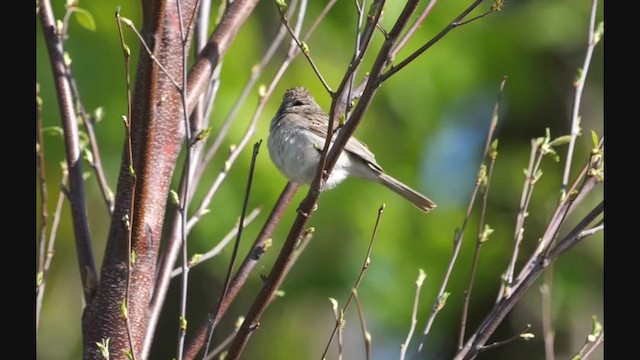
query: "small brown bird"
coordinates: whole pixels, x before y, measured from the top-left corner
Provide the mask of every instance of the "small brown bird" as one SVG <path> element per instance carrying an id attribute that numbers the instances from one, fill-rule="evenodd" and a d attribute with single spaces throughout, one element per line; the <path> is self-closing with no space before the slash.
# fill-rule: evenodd
<path id="1" fill-rule="evenodd" d="M 271 122 L 268 143 L 270 157 L 276 166 L 290 181 L 300 184 L 310 184 L 315 176 L 326 137 L 328 124 L 328 115 L 321 109 L 307 89 L 300 87 L 288 89 L 284 94 L 281 106 Z M 348 176 L 355 176 L 382 184 L 408 200 L 421 210 L 427 212 L 436 207 L 434 202 L 396 179 L 385 173 L 381 166 L 376 162 L 374 154 L 358 139 L 351 137 L 326 182 L 325 188 L 330 189 L 336 186 Z M 336 138 L 334 134 L 332 141 Z"/>

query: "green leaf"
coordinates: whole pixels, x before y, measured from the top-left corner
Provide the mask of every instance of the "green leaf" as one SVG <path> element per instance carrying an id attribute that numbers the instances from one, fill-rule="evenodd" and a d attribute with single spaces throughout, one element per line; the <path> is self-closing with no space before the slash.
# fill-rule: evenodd
<path id="1" fill-rule="evenodd" d="M 197 253 L 193 255 L 192 256 L 188 262 L 187 266 L 191 267 L 198 263 L 199 262 L 201 257 L 202 257 L 202 254 Z"/>
<path id="2" fill-rule="evenodd" d="M 176 191 L 172 190 L 170 190 L 170 199 L 173 205 L 178 206 L 179 206 L 180 200 L 179 201 L 179 196 Z"/>
<path id="3" fill-rule="evenodd" d="M 422 286 L 423 283 L 427 275 L 426 275 L 425 271 L 421 268 L 419 270 L 419 275 L 416 281 L 416 285 L 418 286 Z"/>
<path id="4" fill-rule="evenodd" d="M 595 315 L 593 315 L 592 318 L 592 329 L 591 334 L 588 335 L 587 340 L 590 342 L 595 342 L 602 331 L 602 326 Z"/>
<path id="5" fill-rule="evenodd" d="M 99 349 L 102 356 L 104 360 L 109 360 L 110 357 L 109 352 L 109 346 L 110 338 L 105 338 L 107 339 L 102 339 L 101 342 L 96 342 L 96 344 Z"/>
<path id="6" fill-rule="evenodd" d="M 281 11 L 286 11 L 288 7 L 288 5 L 285 0 L 275 0 L 275 3 L 279 6 Z"/>
<path id="7" fill-rule="evenodd" d="M 594 43 L 597 44 L 601 39 L 604 34 L 604 23 L 602 20 L 597 26 L 594 35 Z"/>
<path id="8" fill-rule="evenodd" d="M 84 9 L 75 7 L 77 8 L 73 9 L 76 20 L 80 25 L 86 29 L 91 31 L 95 31 L 96 30 L 96 26 L 95 21 L 93 17 L 90 12 Z"/>
<path id="9" fill-rule="evenodd" d="M 561 136 L 553 140 L 549 143 L 549 146 L 557 146 L 566 144 L 570 142 L 571 140 L 571 136 L 569 135 L 563 135 L 565 136 Z"/>
<path id="10" fill-rule="evenodd" d="M 519 336 L 526 341 L 530 340 L 535 338 L 535 335 L 531 333 L 528 332 L 520 334 L 522 335 Z"/>
<path id="11" fill-rule="evenodd" d="M 37 273 L 36 286 L 40 286 L 43 281 L 44 275 L 45 274 L 41 271 Z"/>
<path id="12" fill-rule="evenodd" d="M 123 318 L 126 319 L 128 318 L 128 312 L 127 307 L 125 301 L 122 301 L 120 305 L 120 313 Z"/>
<path id="13" fill-rule="evenodd" d="M 180 326 L 181 330 L 186 331 L 187 327 L 187 321 L 185 317 L 181 316 L 180 316 L 179 320 L 180 322 Z"/>
<path id="14" fill-rule="evenodd" d="M 133 265 L 135 264 L 137 259 L 137 255 L 135 251 L 136 250 L 132 250 L 130 255 L 130 259 L 131 265 Z"/>
<path id="15" fill-rule="evenodd" d="M 133 360 L 133 356 L 131 350 L 129 349 L 125 350 L 122 350 L 122 351 L 129 360 Z"/>
<path id="16" fill-rule="evenodd" d="M 591 130 L 591 135 L 594 148 L 598 148 L 599 144 L 599 141 L 597 133 L 595 131 Z"/>
<path id="17" fill-rule="evenodd" d="M 484 229 L 481 235 L 480 239 L 480 243 L 484 243 L 484 242 L 488 241 L 490 236 L 495 230 L 491 228 L 490 227 L 489 225 L 485 224 Z"/>
<path id="18" fill-rule="evenodd" d="M 331 302 L 333 311 L 336 312 L 337 312 L 338 308 L 338 303 L 336 299 L 329 297 L 329 301 Z"/>
<path id="19" fill-rule="evenodd" d="M 101 106 L 95 109 L 93 113 L 93 118 L 96 123 L 100 122 L 104 117 L 105 116 L 105 112 L 103 107 Z"/>

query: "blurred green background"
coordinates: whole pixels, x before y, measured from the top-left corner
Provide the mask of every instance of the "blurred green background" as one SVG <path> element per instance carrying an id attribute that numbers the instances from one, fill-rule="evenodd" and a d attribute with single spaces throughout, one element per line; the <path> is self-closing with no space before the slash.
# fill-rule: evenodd
<path id="1" fill-rule="evenodd" d="M 344 304 L 361 269 L 379 205 L 386 204 L 368 269 L 359 291 L 376 359 L 396 359 L 409 327 L 418 268 L 428 273 L 421 295 L 416 334 L 422 331 L 450 259 L 454 230 L 461 226 L 477 171 L 501 77 L 508 76 L 498 130 L 499 154 L 490 191 L 487 222 L 496 231 L 483 249 L 471 304 L 468 331 L 472 332 L 491 308 L 512 251 L 515 220 L 530 149 L 530 138 L 543 136 L 548 126 L 553 137 L 568 134 L 574 92 L 573 83 L 586 51 L 591 2 L 584 0 L 513 0 L 503 10 L 455 30 L 382 86 L 355 135 L 369 145 L 387 172 L 432 198 L 439 207 L 427 216 L 381 186 L 353 178 L 323 195 L 309 225 L 315 227 L 315 236 L 282 285 L 286 296 L 275 301 L 265 314 L 245 353 L 245 359 L 295 359 L 320 358 L 334 325 L 329 296 Z M 67 48 L 85 107 L 90 111 L 103 106 L 107 116 L 96 126 L 101 153 L 110 186 L 115 189 L 125 132 L 120 116 L 126 113 L 124 68 L 114 15 L 117 5 L 122 7 L 121 15 L 141 24 L 138 2 L 82 1 L 79 5 L 93 14 L 98 30 L 90 33 L 71 18 Z M 553 270 L 552 317 L 556 333 L 556 357 L 569 359 L 583 344 L 594 314 L 603 322 L 603 237 L 601 233 L 587 239 L 559 260 Z M 37 345 L 38 359 L 72 359 L 81 357 L 81 291 L 68 206 L 65 202 L 53 263 L 47 284 Z M 211 118 L 213 136 L 229 112 L 251 72 L 276 33 L 280 22 L 274 2 L 262 1 L 241 30 L 224 60 L 221 85 Z M 312 56 L 332 88 L 336 88 L 352 55 L 356 20 L 353 1 L 339 1 L 308 43 Z M 233 226 L 240 213 L 251 154 L 249 145 L 238 160 L 205 215 L 189 237 L 189 254 L 203 253 L 215 245 Z M 463 295 L 468 279 L 477 231 L 477 213 L 473 214 L 448 290 L 452 294 L 435 322 L 420 359 L 448 359 L 456 345 Z M 480 359 L 543 359 L 540 283 L 533 287 L 491 339 L 498 342 L 520 332 L 529 324 L 536 339 L 516 342 L 481 354 Z M 542 164 L 544 176 L 537 182 L 527 219 L 521 262 L 536 244 L 557 204 L 567 146 L 559 148 L 560 164 L 546 157 Z M 582 102 L 582 133 L 575 151 L 573 176 L 585 162 L 591 147 L 590 130 L 603 134 L 603 43 L 595 51 Z M 190 330 L 194 330 L 218 296 L 231 253 L 230 246 L 221 256 L 194 269 L 190 277 L 188 317 Z M 262 206 L 261 216 L 245 230 L 240 253 L 243 257 L 287 180 L 271 164 L 265 142 L 258 157 L 249 206 Z M 295 207 L 308 190 L 302 187 L 273 237 L 274 246 L 264 257 L 216 334 L 214 344 L 226 336 L 235 319 L 245 313 L 261 284 L 260 275 L 267 274 L 293 220 Z M 269 121 L 278 108 L 283 90 L 298 85 L 308 87 L 325 110 L 331 102 L 304 58 L 297 57 L 281 81 L 260 118 L 253 142 L 267 138 Z M 41 87 L 44 127 L 61 126 L 48 57 L 37 18 L 37 80 Z M 150 358 L 168 360 L 175 356 L 178 310 L 178 279 L 172 285 Z M 397 58 L 397 62 L 437 33 L 468 5 L 467 1 L 439 2 L 419 32 Z M 87 202 L 96 260 L 100 266 L 110 221 L 92 175 L 87 181 Z M 58 193 L 64 150 L 61 136 L 46 130 L 45 143 L 49 212 L 53 212 Z M 363 339 L 354 305 L 347 310 L 343 352 L 347 359 L 364 358 Z M 255 88 L 225 140 L 226 147 L 239 142 L 258 102 Z M 207 170 L 193 204 L 195 208 L 226 160 L 226 152 L 222 150 Z M 382 25 L 389 30 L 404 2 L 387 1 Z M 288 45 L 282 47 L 259 81 L 268 85 Z M 366 72 L 383 38 L 378 31 L 359 76 Z M 305 30 L 320 12 L 326 1 L 309 3 Z M 139 47 L 136 38 L 126 29 L 126 38 L 136 61 Z M 600 188 L 584 205 L 584 214 L 604 196 Z M 64 1 L 55 1 L 56 18 L 64 15 Z M 336 358 L 335 341 L 328 358 Z M 604 358 L 601 347 L 592 359 Z M 602 3 L 596 20 L 602 20 Z M 40 222 L 38 201 L 35 215 Z M 214 2 L 213 19 L 219 2 Z M 415 350 L 415 338 L 408 354 Z"/>

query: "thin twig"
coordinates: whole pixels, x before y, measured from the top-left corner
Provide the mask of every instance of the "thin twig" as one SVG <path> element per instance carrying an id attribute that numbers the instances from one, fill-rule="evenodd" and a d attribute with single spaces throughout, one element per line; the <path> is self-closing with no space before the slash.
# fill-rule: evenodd
<path id="1" fill-rule="evenodd" d="M 187 54 L 189 34 L 192 28 L 195 13 L 191 13 L 189 26 L 185 29 L 184 24 L 181 4 L 180 0 L 176 0 L 178 22 L 181 44 L 181 81 L 179 89 L 185 133 L 184 141 L 185 149 L 185 160 L 184 164 L 186 176 L 184 179 L 184 186 L 180 195 L 179 203 L 180 213 L 180 227 L 182 251 L 182 266 L 181 281 L 180 302 L 179 325 L 176 355 L 176 360 L 182 360 L 187 327 L 187 321 L 186 312 L 188 289 L 188 260 L 187 237 L 188 232 L 187 227 L 187 212 L 189 208 L 189 194 L 191 193 L 190 180 L 190 175 L 192 172 L 193 160 L 193 141 L 187 106 L 188 91 L 187 82 L 188 77 L 187 68 L 188 54 Z M 197 3 L 193 10 L 197 9 Z"/>
<path id="2" fill-rule="evenodd" d="M 524 226 L 525 220 L 528 216 L 528 205 L 536 182 L 540 164 L 543 155 L 540 151 L 540 147 L 536 139 L 531 139 L 531 150 L 528 168 L 525 170 L 525 178 L 518 211 L 516 218 L 516 223 L 514 233 L 514 249 L 508 267 L 506 271 L 504 289 L 508 295 L 511 283 L 512 283 L 519 252 L 520 246 L 524 237 Z"/>
<path id="3" fill-rule="evenodd" d="M 578 78 L 575 85 L 575 90 L 572 113 L 570 140 L 567 152 L 567 157 L 563 174 L 561 192 L 562 190 L 562 198 L 566 195 L 565 191 L 569 181 L 570 171 L 576 139 L 580 132 L 580 115 L 579 115 L 583 91 L 587 74 L 591 63 L 591 59 L 595 48 L 600 39 L 596 34 L 596 28 L 595 21 L 597 10 L 597 0 L 592 0 L 592 6 L 589 26 L 588 45 L 583 65 L 579 72 Z"/>
<path id="4" fill-rule="evenodd" d="M 217 346 L 205 357 L 205 360 L 211 360 L 225 349 L 231 342 L 235 336 L 241 324 L 244 319 L 241 316 L 236 322 L 236 323 L 232 332 Z"/>
<path id="5" fill-rule="evenodd" d="M 483 346 L 479 351 L 479 352 L 483 352 L 488 350 L 508 344 L 521 339 L 528 340 L 528 336 L 527 338 L 526 335 L 531 326 L 530 324 L 527 324 L 524 330 L 519 334 L 513 336 L 507 339 Z"/>
<path id="6" fill-rule="evenodd" d="M 325 6 L 308 30 L 303 39 L 305 43 L 315 31 L 316 29 L 319 25 L 324 19 L 328 13 L 338 0 L 330 0 Z M 292 3 L 293 5 L 293 0 Z"/>
<path id="7" fill-rule="evenodd" d="M 422 350 L 428 334 L 436 316 L 443 307 L 446 300 L 445 291 L 462 244 L 463 240 L 463 236 L 467 225 L 480 188 L 482 184 L 481 180 L 476 182 L 470 198 L 465 216 L 461 227 L 456 230 L 453 243 L 454 247 L 452 255 L 446 272 L 435 300 L 430 314 L 422 334 L 420 342 L 413 356 L 415 360 Z M 484 163 L 489 156 L 497 123 L 494 122 L 495 118 L 491 122 L 487 134 L 487 138 L 479 172 L 480 173 Z M 503 88 L 505 80 L 504 78 L 500 88 Z"/>
<path id="8" fill-rule="evenodd" d="M 348 298 L 345 303 L 341 311 L 342 314 L 346 313 L 349 305 L 354 296 L 354 292 L 358 289 L 366 272 L 370 265 L 371 261 L 371 255 L 373 247 L 374 242 L 377 234 L 379 223 L 382 215 L 384 211 L 385 206 L 384 204 L 379 207 L 377 214 L 376 221 L 370 239 L 365 259 L 364 260 L 360 272 L 352 289 L 353 290 Z M 338 329 L 342 324 L 338 321 L 337 321 L 323 353 L 321 358 L 325 358 L 332 341 Z"/>
<path id="9" fill-rule="evenodd" d="M 420 28 L 435 5 L 438 0 L 430 0 L 430 1 L 414 23 L 408 30 L 399 42 L 394 46 L 389 55 L 389 62 L 392 62 L 400 50 L 401 51 L 405 47 L 408 42 L 414 35 L 416 31 Z"/>
<path id="10" fill-rule="evenodd" d="M 487 167 L 481 166 L 477 181 L 483 183 L 483 194 L 478 227 L 478 235 L 467 288 L 464 293 L 464 298 L 460 330 L 458 340 L 458 348 L 461 349 L 464 341 L 469 306 L 477 269 L 479 262 L 481 247 L 488 239 L 489 234 L 485 234 L 485 219 L 488 201 L 488 197 L 492 176 L 497 155 L 497 141 L 487 137 L 485 148 L 485 152 L 488 156 L 490 163 L 487 171 L 482 171 Z M 504 77 L 500 85 L 499 96 L 494 106 L 490 127 L 493 129 L 488 132 L 493 135 L 498 123 L 500 111 L 500 106 L 503 95 L 506 82 L 506 77 Z M 487 146 L 491 146 L 493 148 L 488 150 Z"/>
<path id="11" fill-rule="evenodd" d="M 543 337 L 545 349 L 545 360 L 555 360 L 554 345 L 555 330 L 553 329 L 552 318 L 551 295 L 553 280 L 553 266 L 550 266 L 544 275 L 544 284 L 540 287 L 541 297 L 541 303 L 542 323 Z"/>
<path id="12" fill-rule="evenodd" d="M 339 309 L 337 300 L 333 299 L 334 298 L 329 298 L 332 304 L 332 308 L 334 315 L 334 317 L 336 324 L 339 324 L 337 331 L 337 347 L 338 355 L 337 359 L 342 360 L 343 354 L 343 331 L 345 322 L 344 317 L 344 312 L 342 312 L 342 309 Z"/>
<path id="13" fill-rule="evenodd" d="M 255 164 L 259 151 L 262 140 L 261 140 L 254 144 L 246 189 L 236 238 L 233 249 L 228 269 L 225 278 L 223 288 L 218 305 L 213 313 L 213 318 L 216 318 L 220 309 L 220 304 L 225 297 L 228 290 L 233 270 L 235 264 L 244 226 L 244 219 L 246 215 L 253 177 L 255 169 Z M 214 329 L 212 322 L 208 331 L 209 335 L 205 347 L 203 358 L 207 356 Z"/>
<path id="14" fill-rule="evenodd" d="M 133 31 L 140 41 L 142 45 L 149 57 L 156 65 L 174 86 L 178 90 L 182 89 L 181 88 L 180 84 L 174 79 L 168 71 L 159 61 L 156 57 L 153 51 L 151 50 L 141 34 L 139 32 L 132 21 L 129 18 L 119 17 L 119 21 L 123 23 L 129 27 Z"/>
<path id="15" fill-rule="evenodd" d="M 406 355 L 407 350 L 417 324 L 417 315 L 419 303 L 421 289 L 425 279 L 426 275 L 423 269 L 419 269 L 419 274 L 416 280 L 416 292 L 414 298 L 414 303 L 412 311 L 411 320 L 409 331 L 405 340 L 401 345 L 400 356 L 400 360 L 404 360 Z"/>
<path id="16" fill-rule="evenodd" d="M 353 294 L 360 321 L 361 329 L 363 337 L 365 349 L 365 360 L 371 360 L 371 336 L 367 328 L 363 308 L 358 296 L 357 290 L 353 288 Z"/>
<path id="17" fill-rule="evenodd" d="M 295 31 L 290 27 L 286 14 L 285 10 L 280 6 L 278 6 L 278 10 L 280 15 L 281 21 L 285 26 L 292 38 L 296 43 L 301 50 L 305 57 L 307 59 L 316 75 L 328 93 L 333 93 L 330 87 L 320 72 L 315 63 L 311 57 L 307 44 L 298 39 Z M 301 7 L 306 7 L 306 1 L 301 2 Z"/>
<path id="18" fill-rule="evenodd" d="M 38 333 L 40 316 L 42 305 L 42 293 L 44 289 L 45 264 L 46 260 L 46 248 L 47 238 L 46 234 L 48 223 L 47 194 L 47 188 L 45 164 L 44 151 L 44 144 L 42 134 L 42 99 L 40 96 L 40 85 L 36 84 L 36 161 L 36 166 L 40 190 L 40 231 L 38 240 L 39 248 L 38 271 L 36 281 L 36 337 Z"/>
<path id="19" fill-rule="evenodd" d="M 126 329 L 130 353 L 133 360 L 137 358 L 134 346 L 133 335 L 128 313 L 131 279 L 132 267 L 133 263 L 132 259 L 134 256 L 132 250 L 132 225 L 134 221 L 134 213 L 136 186 L 136 176 L 133 161 L 131 129 L 132 113 L 132 101 L 130 71 L 130 50 L 125 42 L 121 24 L 122 19 L 120 16 L 120 10 L 119 6 L 115 14 L 124 59 L 125 67 L 126 96 L 127 100 L 127 114 L 124 123 L 126 130 L 127 143 L 126 147 L 129 172 L 133 182 L 133 186 L 131 187 L 130 206 L 128 218 L 120 220 L 126 222 L 127 236 L 127 247 L 128 251 L 127 262 L 127 270 L 125 292 L 123 303 L 124 312 L 121 314 L 124 320 Z"/>
<path id="20" fill-rule="evenodd" d="M 238 232 L 238 228 L 240 219 L 238 219 L 237 223 L 224 237 L 217 245 L 210 250 L 205 253 L 201 255 L 192 257 L 188 264 L 190 270 L 196 266 L 203 263 L 208 260 L 211 259 L 220 254 L 223 249 L 227 246 L 229 242 L 235 238 Z M 262 208 L 254 208 L 245 219 L 243 228 L 250 224 L 254 220 L 255 220 L 260 213 Z M 181 274 L 183 270 L 182 267 L 176 267 L 171 273 L 171 277 L 173 278 Z"/>
<path id="21" fill-rule="evenodd" d="M 380 76 L 378 84 L 382 83 L 402 69 L 445 36 L 450 31 L 460 26 L 460 22 L 472 11 L 485 0 L 476 0 L 459 15 L 446 27 L 425 44 L 402 61 L 398 65 L 394 66 Z"/>
<path id="22" fill-rule="evenodd" d="M 61 190 L 60 190 L 55 210 L 53 214 L 53 219 L 49 235 L 49 239 L 46 252 L 46 257 L 42 271 L 41 280 L 39 286 L 37 287 L 36 306 L 36 327 L 39 323 L 38 320 L 42 309 L 44 293 L 46 288 L 46 283 L 52 261 L 55 254 L 55 247 L 57 231 L 60 221 L 62 208 L 65 198 L 63 189 L 66 185 L 68 174 L 67 170 L 63 169 L 62 179 L 60 185 Z M 36 328 L 37 333 L 38 328 Z"/>

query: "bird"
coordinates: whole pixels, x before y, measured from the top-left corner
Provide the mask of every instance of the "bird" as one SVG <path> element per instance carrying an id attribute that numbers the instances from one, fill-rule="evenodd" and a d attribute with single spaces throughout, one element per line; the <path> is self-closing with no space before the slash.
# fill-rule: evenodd
<path id="1" fill-rule="evenodd" d="M 282 173 L 291 181 L 300 185 L 310 184 L 314 179 L 326 139 L 329 117 L 317 103 L 310 92 L 305 87 L 294 87 L 285 91 L 281 104 L 275 116 L 271 119 L 267 144 L 271 160 L 278 169 Z M 435 208 L 436 204 L 431 200 L 385 172 L 376 160 L 374 155 L 365 144 L 355 137 L 351 137 L 339 157 L 323 188 L 328 190 L 333 188 L 350 176 L 362 178 L 383 185 L 403 197 L 424 212 L 428 212 Z M 332 146 L 339 130 L 332 137 Z"/>

